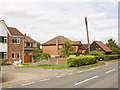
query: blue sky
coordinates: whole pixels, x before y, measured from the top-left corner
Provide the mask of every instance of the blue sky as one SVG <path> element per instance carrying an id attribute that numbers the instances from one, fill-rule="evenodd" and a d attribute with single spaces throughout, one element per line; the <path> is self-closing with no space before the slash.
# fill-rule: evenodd
<path id="1" fill-rule="evenodd" d="M 90 2 L 80 2 L 73 0 L 69 0 L 69 2 L 63 1 L 56 2 L 55 0 L 44 2 L 42 0 L 38 0 L 34 1 L 30 0 L 31 1 L 22 0 L 19 2 L 15 0 L 7 1 L 6 0 L 2 2 L 0 6 L 0 19 L 4 19 L 7 25 L 13 27 L 15 27 L 20 30 L 23 34 L 25 33 L 30 36 L 34 39 L 42 43 L 43 43 L 48 40 L 52 39 L 52 38 L 57 36 L 60 35 L 64 36 L 72 40 L 78 40 L 82 42 L 83 43 L 87 43 L 86 36 L 84 19 L 86 15 L 88 17 L 88 21 L 90 36 L 90 41 L 91 43 L 95 40 L 103 41 L 105 43 L 110 38 L 114 38 L 112 39 L 118 40 L 118 22 L 117 24 L 118 16 L 118 2 L 114 0 L 114 2 L 97 2 L 89 0 L 88 1 Z"/>

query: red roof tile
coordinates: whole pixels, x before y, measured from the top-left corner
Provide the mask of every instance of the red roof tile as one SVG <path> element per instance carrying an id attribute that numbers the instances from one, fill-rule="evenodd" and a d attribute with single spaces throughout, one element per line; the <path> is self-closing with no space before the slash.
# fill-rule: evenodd
<path id="1" fill-rule="evenodd" d="M 103 43 L 100 41 L 95 41 L 98 45 L 102 47 L 106 52 L 112 52 L 112 50 Z"/>
<path id="2" fill-rule="evenodd" d="M 15 28 L 11 27 L 7 27 L 11 35 L 16 36 L 24 36 L 20 31 Z"/>

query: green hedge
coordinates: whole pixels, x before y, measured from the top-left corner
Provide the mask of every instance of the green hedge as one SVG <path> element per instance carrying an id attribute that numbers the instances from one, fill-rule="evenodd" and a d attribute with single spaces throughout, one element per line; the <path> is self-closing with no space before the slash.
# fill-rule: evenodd
<path id="1" fill-rule="evenodd" d="M 97 62 L 96 59 L 96 57 L 94 56 L 81 56 L 77 57 L 71 57 L 67 58 L 67 66 L 72 67 L 76 67 L 86 65 L 93 64 Z"/>
<path id="2" fill-rule="evenodd" d="M 120 55 L 104 55 L 104 60 L 111 60 L 120 58 Z"/>

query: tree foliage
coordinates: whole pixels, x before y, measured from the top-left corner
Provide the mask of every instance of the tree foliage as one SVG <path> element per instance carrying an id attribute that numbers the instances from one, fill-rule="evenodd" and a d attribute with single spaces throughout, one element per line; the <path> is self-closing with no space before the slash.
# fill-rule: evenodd
<path id="1" fill-rule="evenodd" d="M 49 53 L 47 53 L 43 52 L 41 55 L 41 60 L 47 60 L 51 57 Z"/>
<path id="2" fill-rule="evenodd" d="M 112 51 L 112 54 L 116 55 L 114 54 L 120 54 L 120 47 L 118 45 L 115 41 L 115 39 L 114 41 L 111 37 L 106 44 Z"/>
<path id="3" fill-rule="evenodd" d="M 69 41 L 64 41 L 63 44 L 64 46 L 62 50 L 62 55 L 65 56 L 69 57 L 70 54 L 71 56 L 74 52 L 74 47 L 73 47 L 71 42 Z"/>
<path id="4" fill-rule="evenodd" d="M 34 55 L 33 56 L 34 60 L 40 60 L 42 52 L 42 49 L 40 49 L 40 45 L 42 44 L 38 43 L 37 44 L 37 48 L 34 48 Z"/>
<path id="5" fill-rule="evenodd" d="M 90 52 L 90 55 L 99 56 L 104 56 L 105 54 L 105 52 L 101 51 L 101 49 L 100 48 L 96 48 L 96 50 Z"/>

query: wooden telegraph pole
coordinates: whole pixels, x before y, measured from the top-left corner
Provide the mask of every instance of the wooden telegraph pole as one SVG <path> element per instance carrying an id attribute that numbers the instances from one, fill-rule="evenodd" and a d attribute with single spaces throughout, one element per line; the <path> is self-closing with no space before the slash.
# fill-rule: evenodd
<path id="1" fill-rule="evenodd" d="M 90 47 L 89 38 L 88 25 L 87 17 L 85 17 L 86 30 L 87 36 L 88 48 L 88 54 L 90 54 Z"/>

